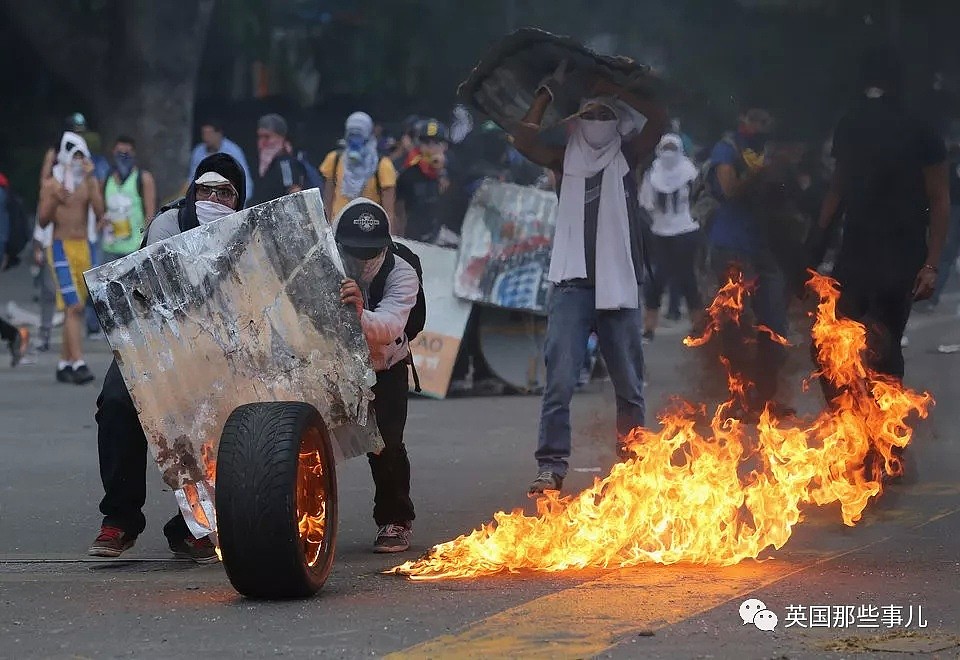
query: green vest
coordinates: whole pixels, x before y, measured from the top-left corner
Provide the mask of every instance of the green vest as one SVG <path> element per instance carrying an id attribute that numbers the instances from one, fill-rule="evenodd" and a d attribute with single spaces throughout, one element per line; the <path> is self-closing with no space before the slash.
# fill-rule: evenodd
<path id="1" fill-rule="evenodd" d="M 110 254 L 122 256 L 129 254 L 139 249 L 145 229 L 145 212 L 139 184 L 141 175 L 138 168 L 134 168 L 123 183 L 117 183 L 117 178 L 114 173 L 109 176 L 105 185 L 104 196 L 107 225 L 104 236 L 103 249 Z"/>

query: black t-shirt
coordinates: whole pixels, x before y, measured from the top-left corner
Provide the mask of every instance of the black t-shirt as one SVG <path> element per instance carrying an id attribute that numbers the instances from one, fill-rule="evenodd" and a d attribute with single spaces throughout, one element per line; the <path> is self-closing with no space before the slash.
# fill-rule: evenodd
<path id="1" fill-rule="evenodd" d="M 411 165 L 401 173 L 397 181 L 397 199 L 403 202 L 406 216 L 405 238 L 428 242 L 433 240 L 441 224 L 439 204 L 440 196 L 439 179 L 427 177 L 418 165 Z"/>
<path id="2" fill-rule="evenodd" d="M 949 168 L 950 194 L 951 206 L 960 206 L 960 153 L 952 153 Z"/>
<path id="3" fill-rule="evenodd" d="M 306 188 L 306 175 L 303 165 L 289 154 L 282 153 L 274 159 L 262 177 L 260 176 L 258 170 L 254 172 L 254 196 L 249 205 L 253 206 L 273 200 L 286 195 L 291 187 Z"/>
<path id="4" fill-rule="evenodd" d="M 933 128 L 912 116 L 893 99 L 865 99 L 841 120 L 835 132 L 833 150 L 841 175 L 841 191 L 846 211 L 846 221 L 840 259 L 842 266 L 915 273 L 926 257 L 926 243 L 929 220 L 929 203 L 922 170 L 946 160 L 945 144 Z"/>

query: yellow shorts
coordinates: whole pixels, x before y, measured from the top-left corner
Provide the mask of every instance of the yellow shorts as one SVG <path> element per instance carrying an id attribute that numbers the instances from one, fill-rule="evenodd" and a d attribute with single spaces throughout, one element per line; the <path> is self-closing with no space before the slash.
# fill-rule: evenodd
<path id="1" fill-rule="evenodd" d="M 86 304 L 88 293 L 82 273 L 96 266 L 94 255 L 94 246 L 86 240 L 80 239 L 56 239 L 48 250 L 48 262 L 52 267 L 57 284 L 57 309 L 62 310 L 66 307 Z"/>

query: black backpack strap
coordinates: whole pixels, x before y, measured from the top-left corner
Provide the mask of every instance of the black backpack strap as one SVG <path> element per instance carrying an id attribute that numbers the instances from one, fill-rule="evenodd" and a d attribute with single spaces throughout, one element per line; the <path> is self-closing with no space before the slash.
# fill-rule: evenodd
<path id="1" fill-rule="evenodd" d="M 408 352 L 407 356 L 404 361 L 410 367 L 414 382 L 415 392 L 419 393 L 422 392 L 421 384 L 417 370 L 413 359 L 412 352 Z"/>
<path id="2" fill-rule="evenodd" d="M 337 189 L 339 185 L 339 180 L 338 171 L 343 151 L 340 149 L 335 150 L 335 158 L 333 166 L 332 175 L 333 185 L 334 183 L 333 197 L 335 198 L 337 194 Z"/>
<path id="3" fill-rule="evenodd" d="M 377 274 L 372 280 L 368 290 L 368 297 L 367 302 L 369 310 L 373 310 L 383 297 L 387 277 L 395 265 L 395 258 L 392 246 L 387 252 L 383 264 Z"/>

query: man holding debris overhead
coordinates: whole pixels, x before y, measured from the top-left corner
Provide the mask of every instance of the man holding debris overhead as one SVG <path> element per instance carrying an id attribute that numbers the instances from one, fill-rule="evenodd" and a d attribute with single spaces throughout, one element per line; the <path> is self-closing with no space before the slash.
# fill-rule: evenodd
<path id="1" fill-rule="evenodd" d="M 610 372 L 616 396 L 618 452 L 625 455 L 625 441 L 631 430 L 644 424 L 641 286 L 646 268 L 635 171 L 653 151 L 667 125 L 667 114 L 660 105 L 627 92 L 600 78 L 592 87 L 593 98 L 583 98 L 565 146 L 549 146 L 537 135 L 546 110 L 568 75 L 583 75 L 582 71 L 567 72 L 566 60 L 540 86 L 528 114 L 513 130 L 516 148 L 531 161 L 556 172 L 560 183 L 558 216 L 548 279 L 555 285 L 550 304 L 545 344 L 546 382 L 542 404 L 537 451 L 538 474 L 527 490 L 531 495 L 561 488 L 566 473 L 571 449 L 570 405 L 592 329 L 598 332 L 600 349 Z M 634 110 L 647 118 L 640 129 Z"/>

